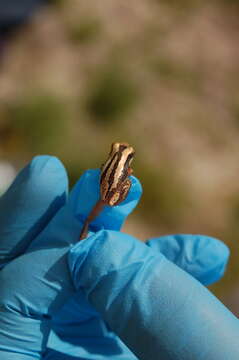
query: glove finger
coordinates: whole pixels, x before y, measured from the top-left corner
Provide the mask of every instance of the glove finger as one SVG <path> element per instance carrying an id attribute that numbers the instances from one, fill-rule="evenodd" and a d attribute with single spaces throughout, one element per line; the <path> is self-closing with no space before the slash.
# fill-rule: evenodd
<path id="1" fill-rule="evenodd" d="M 208 236 L 184 234 L 179 234 L 175 235 L 170 235 L 157 238 L 153 238 L 147 241 L 147 245 L 152 248 L 155 252 L 164 254 L 168 259 L 200 281 L 203 285 L 209 285 L 219 280 L 224 275 L 230 254 L 228 247 L 220 240 Z"/>
<path id="2" fill-rule="evenodd" d="M 123 224 L 126 218 L 133 210 L 136 206 L 141 196 L 142 192 L 142 188 L 140 183 L 138 179 L 133 176 L 130 176 L 132 184 L 129 193 L 124 201 L 118 205 L 113 207 L 109 206 L 105 206 L 102 212 L 97 217 L 90 225 L 90 230 L 97 231 L 104 228 L 114 230 L 119 230 Z M 74 191 L 76 198 L 80 200 L 77 202 L 75 212 L 79 220 L 83 223 L 85 219 L 92 209 L 96 203 L 100 196 L 100 188 L 99 184 L 100 174 L 100 170 L 89 170 L 85 172 L 82 176 L 80 180 L 82 186 L 76 187 Z"/>
<path id="3" fill-rule="evenodd" d="M 11 260 L 24 252 L 33 239 L 38 235 L 51 219 L 66 200 L 68 184 L 67 175 L 65 170 L 61 162 L 57 158 L 48 156 L 37 156 L 20 172 L 5 194 L 1 197 L 0 202 L 0 266 Z"/>
<path id="4" fill-rule="evenodd" d="M 239 322 L 237 318 L 199 282 L 160 254 L 155 255 L 155 252 L 143 243 L 128 235 L 112 231 L 100 231 L 72 248 L 69 254 L 69 265 L 75 287 L 82 290 L 91 304 L 98 310 L 110 327 L 134 353 L 138 357 L 143 360 L 159 358 L 166 360 L 190 360 L 195 359 L 202 360 L 237 360 L 239 356 L 239 344 L 238 340 Z"/>
<path id="5" fill-rule="evenodd" d="M 70 247 L 79 240 L 79 236 L 82 225 L 77 218 L 79 208 L 82 209 L 81 202 L 84 206 L 89 197 L 84 197 L 84 193 L 88 190 L 88 182 L 85 178 L 91 173 L 94 179 L 92 191 L 96 191 L 99 178 L 99 170 L 86 172 L 81 178 L 72 191 L 65 206 L 60 209 L 50 222 L 38 236 L 31 243 L 26 252 L 9 263 L 4 268 L 0 274 L 1 291 L 0 302 L 0 323 L 4 325 L 0 329 L 0 350 L 4 350 L 2 344 L 7 343 L 7 349 L 9 352 L 22 353 L 35 354 L 35 358 L 40 357 L 45 348 L 51 321 L 49 320 L 66 302 L 74 293 L 74 288 L 68 267 L 67 256 Z M 121 212 L 120 207 L 124 207 L 123 215 L 119 216 L 120 219 L 124 218 L 133 207 L 137 200 L 139 194 L 132 185 L 131 191 L 133 195 L 129 193 L 129 201 L 121 204 L 114 210 L 114 214 L 117 218 L 117 211 Z M 27 321 L 30 325 L 27 326 L 23 321 Z M 114 220 L 112 215 L 110 224 Z M 16 333 L 18 327 L 21 331 Z M 10 321 L 6 320 L 10 317 Z M 42 322 L 42 326 L 38 325 Z M 22 330 L 24 326 L 24 333 Z"/>

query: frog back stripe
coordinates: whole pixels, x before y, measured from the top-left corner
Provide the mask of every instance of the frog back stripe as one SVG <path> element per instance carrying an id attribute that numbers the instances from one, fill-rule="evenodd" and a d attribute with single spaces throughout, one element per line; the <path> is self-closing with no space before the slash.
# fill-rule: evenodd
<path id="1" fill-rule="evenodd" d="M 125 148 L 124 150 L 118 153 L 117 159 L 113 163 L 112 161 L 111 169 L 109 172 L 110 175 L 108 179 L 108 183 L 107 192 L 105 193 L 105 197 L 107 200 L 110 199 L 111 195 L 127 177 L 128 175 L 128 169 L 131 159 L 132 161 L 133 155 L 132 148 Z"/>

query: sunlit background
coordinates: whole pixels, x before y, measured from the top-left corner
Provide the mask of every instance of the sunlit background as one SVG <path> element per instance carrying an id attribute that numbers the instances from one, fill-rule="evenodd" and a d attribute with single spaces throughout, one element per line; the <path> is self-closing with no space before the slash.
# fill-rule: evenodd
<path id="1" fill-rule="evenodd" d="M 16 173 L 36 154 L 50 154 L 59 157 L 68 171 L 71 186 L 75 183 L 85 169 L 99 167 L 107 155 L 112 141 L 127 141 L 135 147 L 134 173 L 142 182 L 144 193 L 140 204 L 128 220 L 123 229 L 143 240 L 155 236 L 176 233 L 199 233 L 221 238 L 232 250 L 228 271 L 222 281 L 212 287 L 212 291 L 239 316 L 239 96 L 239 0 L 222 1 L 168 0 L 97 1 L 92 0 L 82 1 L 53 0 L 36 10 L 27 22 L 0 40 L 1 51 L 0 58 L 0 191 L 4 192 Z"/>

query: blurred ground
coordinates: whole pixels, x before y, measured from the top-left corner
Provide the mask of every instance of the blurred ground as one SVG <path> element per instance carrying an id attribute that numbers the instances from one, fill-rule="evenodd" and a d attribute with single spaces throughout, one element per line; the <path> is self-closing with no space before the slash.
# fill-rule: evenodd
<path id="1" fill-rule="evenodd" d="M 66 166 L 72 184 L 76 181 L 84 169 L 98 167 L 106 157 L 112 141 L 127 141 L 135 147 L 136 153 L 134 164 L 135 174 L 142 182 L 144 193 L 140 204 L 123 229 L 142 239 L 169 233 L 203 233 L 220 238 L 231 247 L 232 253 L 230 264 L 225 278 L 211 289 L 235 312 L 239 314 L 239 253 L 239 140 L 239 24 L 238 20 L 239 2 L 235 0 L 214 2 L 182 0 L 174 1 L 134 0 L 129 3 L 120 0 L 116 3 L 107 0 L 103 3 L 56 0 L 36 14 L 29 24 L 22 28 L 8 44 L 0 68 L 0 158 L 18 168 L 22 167 L 34 154 L 46 153 L 58 156 Z"/>

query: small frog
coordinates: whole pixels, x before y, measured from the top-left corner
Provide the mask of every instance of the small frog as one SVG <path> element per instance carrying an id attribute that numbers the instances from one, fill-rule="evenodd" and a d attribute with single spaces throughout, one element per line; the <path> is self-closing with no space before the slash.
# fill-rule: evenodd
<path id="1" fill-rule="evenodd" d="M 111 146 L 111 150 L 109 154 L 108 158 L 101 168 L 100 183 L 100 198 L 97 202 L 85 221 L 80 235 L 80 240 L 81 240 L 87 237 L 89 224 L 93 221 L 96 216 L 100 213 L 105 205 L 113 206 L 117 205 L 123 201 L 126 197 L 130 189 L 131 185 L 131 181 L 129 177 L 133 172 L 132 168 L 130 166 L 134 156 L 135 152 L 133 148 L 128 143 L 124 143 L 114 142 Z"/>

